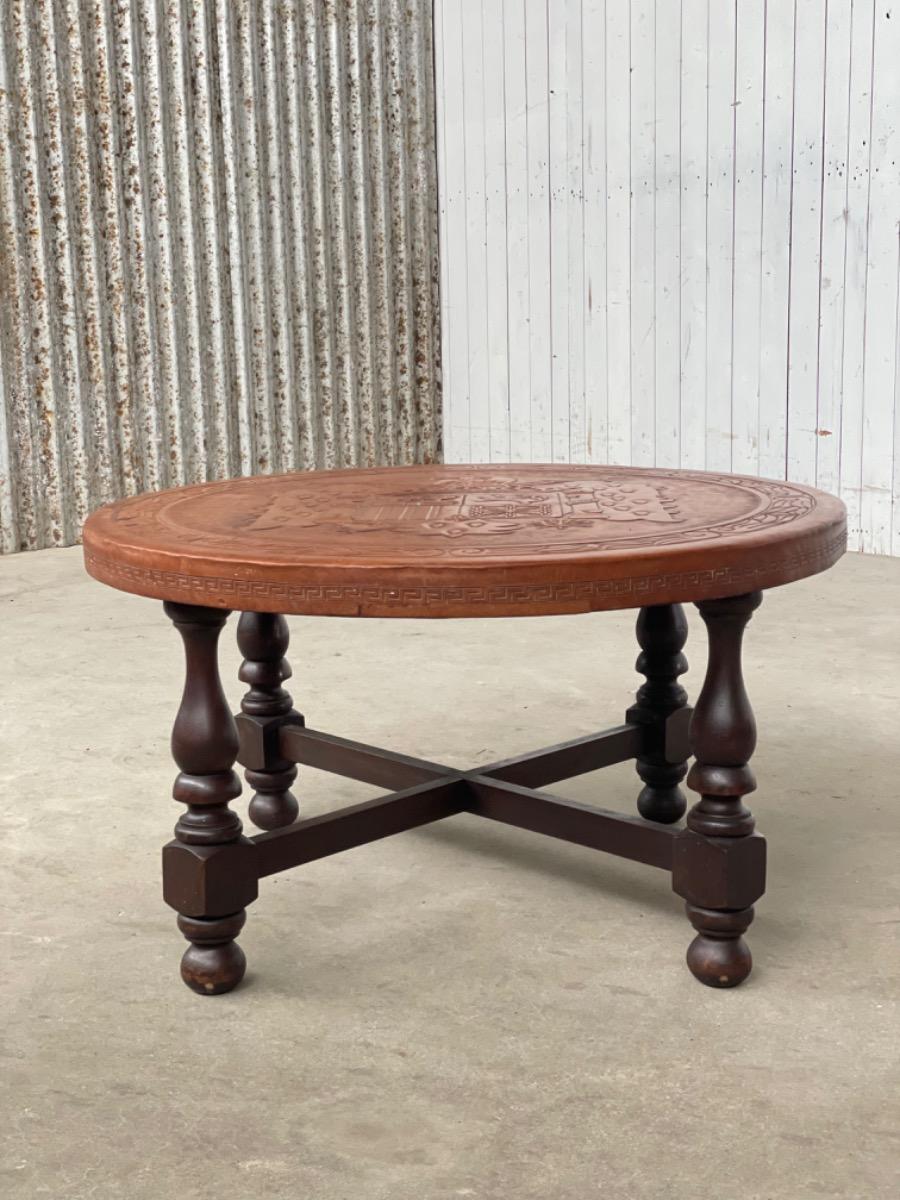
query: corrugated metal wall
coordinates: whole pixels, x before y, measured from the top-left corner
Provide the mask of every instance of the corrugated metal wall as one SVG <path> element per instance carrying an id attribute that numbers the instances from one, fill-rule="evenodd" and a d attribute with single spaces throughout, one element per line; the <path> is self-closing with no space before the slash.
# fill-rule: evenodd
<path id="1" fill-rule="evenodd" d="M 2 0 L 0 7 L 0 552 L 73 543 L 89 510 L 120 495 L 191 481 L 269 471 L 433 460 L 440 452 L 439 358 L 431 0 Z"/>

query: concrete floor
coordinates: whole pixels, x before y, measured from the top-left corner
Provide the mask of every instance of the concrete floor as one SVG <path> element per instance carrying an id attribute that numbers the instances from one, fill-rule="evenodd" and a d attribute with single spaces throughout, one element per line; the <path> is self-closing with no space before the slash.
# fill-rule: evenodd
<path id="1" fill-rule="evenodd" d="M 900 561 L 849 556 L 830 574 L 770 594 L 748 632 L 747 677 L 761 727 L 754 811 L 770 842 L 770 888 L 750 932 L 757 968 L 742 989 L 724 993 L 701 988 L 682 965 L 690 929 L 663 873 L 465 816 L 265 880 L 241 940 L 251 965 L 244 987 L 220 999 L 197 998 L 176 977 L 183 942 L 159 896 L 159 849 L 176 817 L 166 739 L 180 690 L 180 644 L 157 604 L 104 589 L 83 576 L 78 548 L 0 558 L 0 604 L 3 952 L 0 1194 L 7 1198 L 159 1200 L 217 1197 L 331 1200 L 697 1200 L 875 1199 L 900 1196 L 900 873 L 898 867 L 900 744 Z M 457 623 L 293 619 L 294 696 L 313 726 L 448 762 L 471 765 L 618 723 L 635 687 L 632 613 Z M 555 788 L 564 794 L 630 810 L 638 785 L 626 764 Z M 372 789 L 306 770 L 299 793 L 308 815 L 374 794 Z M 705 654 L 694 614 L 688 685 L 696 695 Z M 226 636 L 224 675 L 234 681 L 238 657 Z"/>

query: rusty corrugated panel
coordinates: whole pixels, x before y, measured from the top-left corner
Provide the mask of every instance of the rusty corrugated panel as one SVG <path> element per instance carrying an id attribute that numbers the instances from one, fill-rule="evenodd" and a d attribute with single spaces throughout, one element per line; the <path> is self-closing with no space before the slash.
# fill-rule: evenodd
<path id="1" fill-rule="evenodd" d="M 441 451 L 431 3 L 427 0 L 6 0 L 0 7 L 0 552 L 73 543 L 88 512 L 112 498 L 149 488 L 258 472 L 436 460 Z"/>

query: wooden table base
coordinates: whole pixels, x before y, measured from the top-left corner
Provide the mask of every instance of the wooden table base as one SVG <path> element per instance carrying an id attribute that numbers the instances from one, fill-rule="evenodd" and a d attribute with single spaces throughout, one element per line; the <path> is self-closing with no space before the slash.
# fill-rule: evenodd
<path id="1" fill-rule="evenodd" d="M 171 740 L 179 770 L 173 796 L 187 806 L 163 855 L 165 901 L 177 910 L 179 927 L 190 943 L 181 964 L 184 981 L 202 995 L 229 991 L 244 977 L 245 957 L 235 941 L 263 877 L 465 811 L 667 870 L 697 932 L 686 958 L 695 977 L 709 986 L 734 987 L 750 974 L 751 958 L 743 937 L 765 885 L 765 845 L 741 799 L 756 786 L 748 762 L 756 743 L 753 716 L 742 684 L 740 653 L 743 629 L 762 596 L 758 593 L 697 603 L 710 635 L 707 676 L 693 716 L 677 677 L 687 669 L 682 650 L 688 630 L 680 604 L 642 608 L 636 625 L 641 651 L 636 667 L 647 679 L 621 726 L 464 772 L 307 728 L 282 685 L 289 676 L 287 622 L 277 614 L 243 613 L 239 626 L 239 644 L 245 656 L 239 677 L 250 686 L 236 719 L 231 716 L 217 672 L 217 641 L 228 611 L 171 603 L 164 606 L 184 639 L 187 667 L 185 690 Z M 632 758 L 644 786 L 637 801 L 641 816 L 622 815 L 563 799 L 543 790 L 544 786 Z M 291 791 L 299 763 L 390 789 L 386 795 L 325 815 L 296 821 L 299 806 Z M 265 832 L 245 838 L 239 817 L 227 806 L 242 790 L 233 767 L 239 761 L 254 792 L 249 815 Z M 696 757 L 686 784 L 701 795 L 682 828 L 675 826 L 687 807 L 680 786 L 692 748 Z"/>

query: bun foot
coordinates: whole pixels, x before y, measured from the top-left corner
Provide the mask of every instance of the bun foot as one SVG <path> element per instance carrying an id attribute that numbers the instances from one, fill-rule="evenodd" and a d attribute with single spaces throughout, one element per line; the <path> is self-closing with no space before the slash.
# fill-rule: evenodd
<path id="1" fill-rule="evenodd" d="M 246 913 L 242 910 L 232 916 L 215 919 L 202 919 L 178 915 L 178 927 L 191 944 L 181 960 L 181 976 L 189 988 L 201 995 L 216 995 L 229 992 L 242 981 L 246 968 L 246 958 L 240 946 L 233 940 L 243 927 Z"/>
<path id="2" fill-rule="evenodd" d="M 687 804 L 685 796 L 679 787 L 658 787 L 647 784 L 639 794 L 637 804 L 638 812 L 644 819 L 665 824 L 673 824 L 680 820 L 686 810 Z M 677 777 L 680 779 L 685 774 L 682 767 Z"/>
<path id="3" fill-rule="evenodd" d="M 753 919 L 753 908 L 734 912 L 710 910 L 687 904 L 687 914 L 698 933 L 687 950 L 687 964 L 695 978 L 707 986 L 721 988 L 736 987 L 748 977 L 752 968 L 752 954 L 742 935 Z"/>
<path id="4" fill-rule="evenodd" d="M 248 784 L 257 790 L 250 800 L 248 815 L 255 826 L 263 830 L 273 830 L 291 825 L 299 818 L 299 802 L 289 789 L 298 774 L 295 766 L 283 771 L 258 771 L 247 769 L 244 774 Z"/>

